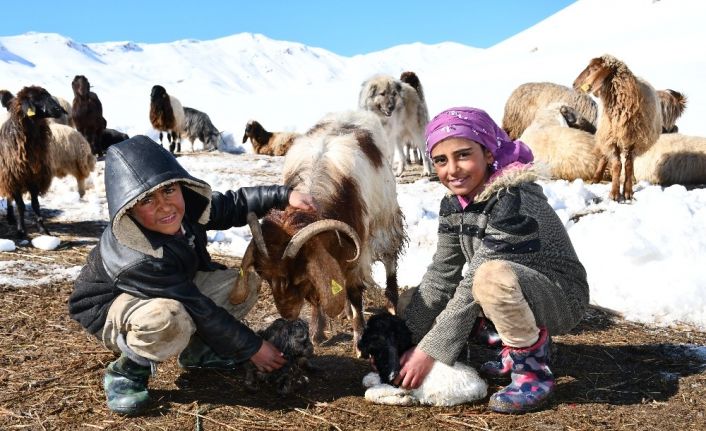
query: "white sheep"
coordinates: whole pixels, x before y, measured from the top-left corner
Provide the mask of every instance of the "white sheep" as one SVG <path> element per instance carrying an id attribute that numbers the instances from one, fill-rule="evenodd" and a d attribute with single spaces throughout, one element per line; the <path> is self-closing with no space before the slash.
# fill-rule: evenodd
<path id="1" fill-rule="evenodd" d="M 48 156 L 53 177 L 61 178 L 67 175 L 71 175 L 75 177 L 77 182 L 77 189 L 80 197 L 83 197 L 85 193 L 85 181 L 93 170 L 96 163 L 96 157 L 92 154 L 90 146 L 88 142 L 81 133 L 71 127 L 60 124 L 50 123 L 49 126 L 52 134 L 52 138 L 48 150 Z"/>
<path id="2" fill-rule="evenodd" d="M 537 165 L 546 170 L 547 175 L 557 179 L 574 180 L 580 178 L 586 180 L 592 179 L 596 170 L 600 156 L 596 148 L 594 135 L 584 131 L 569 127 L 561 111 L 567 107 L 561 102 L 555 102 L 537 111 L 533 122 L 528 126 L 520 137 L 520 140 L 527 144 L 531 149 Z"/>
<path id="3" fill-rule="evenodd" d="M 681 184 L 685 185 L 694 184 L 706 184 L 706 137 L 691 136 L 675 133 L 661 134 L 655 144 L 643 154 L 635 159 L 634 166 L 634 176 L 638 181 L 643 180 L 651 183 L 664 185 Z"/>
<path id="4" fill-rule="evenodd" d="M 560 102 L 573 108 L 580 113 L 582 117 L 592 124 L 596 124 L 598 113 L 597 105 L 590 96 L 578 92 L 568 87 L 550 82 L 531 82 L 520 85 L 512 92 L 505 105 L 502 123 L 502 128 L 507 132 L 511 139 L 517 139 L 532 122 L 537 111 L 554 102 Z"/>

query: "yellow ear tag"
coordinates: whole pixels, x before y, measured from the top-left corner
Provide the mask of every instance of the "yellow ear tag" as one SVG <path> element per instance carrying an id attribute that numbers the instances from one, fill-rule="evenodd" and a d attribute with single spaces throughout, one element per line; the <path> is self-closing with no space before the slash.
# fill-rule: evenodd
<path id="1" fill-rule="evenodd" d="M 591 87 L 590 84 L 586 83 L 585 83 L 580 87 L 582 91 L 587 92 L 589 91 Z"/>
<path id="2" fill-rule="evenodd" d="M 332 278 L 331 283 L 331 290 L 334 295 L 336 295 L 343 291 L 343 287 L 334 280 Z"/>
<path id="3" fill-rule="evenodd" d="M 26 113 L 28 117 L 32 117 L 37 114 L 36 113 L 33 108 L 29 107 Z"/>
<path id="4" fill-rule="evenodd" d="M 239 275 L 242 278 L 244 276 L 244 272 L 242 268 L 240 268 Z"/>

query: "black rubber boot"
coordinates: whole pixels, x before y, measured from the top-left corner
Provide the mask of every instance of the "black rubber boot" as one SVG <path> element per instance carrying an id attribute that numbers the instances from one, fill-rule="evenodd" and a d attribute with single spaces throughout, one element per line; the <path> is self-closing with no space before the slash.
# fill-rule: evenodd
<path id="1" fill-rule="evenodd" d="M 107 366 L 104 378 L 104 388 L 107 400 L 108 407 L 111 411 L 128 416 L 133 416 L 141 413 L 149 402 L 149 394 L 147 388 L 148 380 L 151 373 L 151 366 L 142 366 L 129 359 L 124 353 L 116 361 L 112 362 Z"/>

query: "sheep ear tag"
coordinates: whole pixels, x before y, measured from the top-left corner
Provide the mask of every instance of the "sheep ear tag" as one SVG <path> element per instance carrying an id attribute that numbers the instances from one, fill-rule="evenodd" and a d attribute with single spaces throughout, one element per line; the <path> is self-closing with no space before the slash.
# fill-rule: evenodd
<path id="1" fill-rule="evenodd" d="M 36 114 L 35 110 L 31 107 L 29 107 L 26 112 L 26 114 L 28 117 L 32 117 L 36 115 Z"/>
<path id="2" fill-rule="evenodd" d="M 331 281 L 331 290 L 334 295 L 336 295 L 343 291 L 343 287 L 333 279 Z"/>

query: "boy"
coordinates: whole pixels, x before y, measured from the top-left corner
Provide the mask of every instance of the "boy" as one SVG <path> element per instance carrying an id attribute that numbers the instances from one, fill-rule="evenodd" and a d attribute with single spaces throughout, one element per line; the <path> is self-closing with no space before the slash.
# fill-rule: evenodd
<path id="1" fill-rule="evenodd" d="M 236 272 L 212 261 L 206 247 L 207 243 L 206 231 L 245 225 L 247 212 L 254 212 L 259 218 L 272 208 L 284 208 L 288 204 L 298 208 L 316 210 L 311 196 L 282 186 L 249 187 L 223 193 L 212 192 L 208 184 L 190 175 L 168 151 L 146 136 L 136 136 L 108 148 L 105 163 L 105 181 L 110 221 L 78 277 L 68 303 L 70 316 L 121 357 L 109 364 L 105 372 L 104 383 L 108 407 L 117 413 L 135 415 L 143 411 L 149 401 L 147 382 L 155 365 L 179 353 L 179 365 L 185 368 L 231 368 L 249 359 L 260 370 L 268 372 L 278 369 L 286 362 L 279 350 L 239 321 L 257 301 L 257 290 L 253 285 L 245 302 L 238 305 L 229 304 L 228 296 L 237 276 Z"/>

